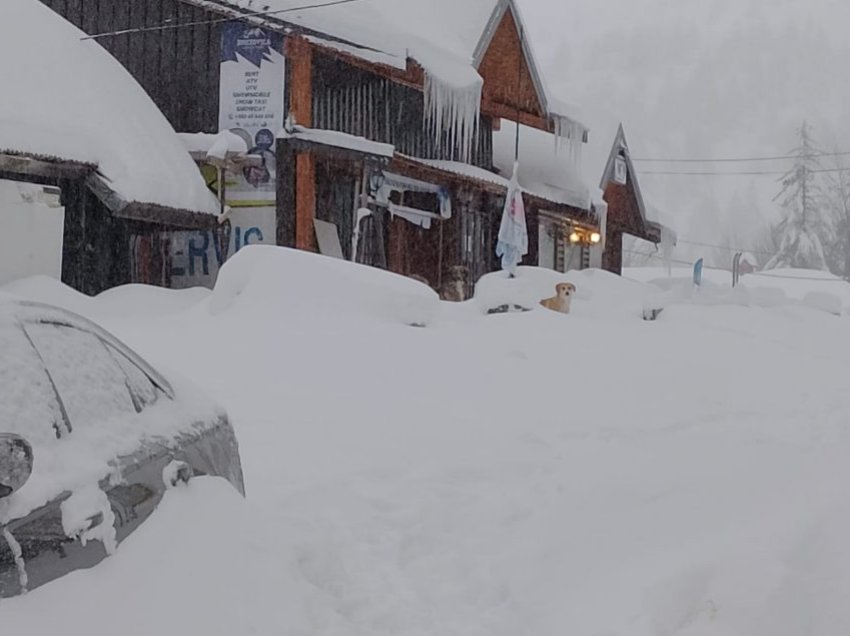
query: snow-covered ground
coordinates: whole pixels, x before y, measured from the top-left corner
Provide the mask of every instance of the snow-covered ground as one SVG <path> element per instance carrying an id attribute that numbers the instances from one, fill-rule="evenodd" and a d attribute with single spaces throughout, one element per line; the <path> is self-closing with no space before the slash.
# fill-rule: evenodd
<path id="1" fill-rule="evenodd" d="M 188 375 L 228 407 L 239 437 L 248 496 L 242 501 L 225 482 L 203 478 L 169 493 L 160 510 L 104 564 L 0 604 L 1 633 L 53 636 L 58 633 L 121 634 L 285 634 L 299 636 L 563 636 L 830 636 L 849 633 L 850 535 L 850 394 L 846 372 L 850 351 L 850 318 L 804 303 L 743 303 L 717 292 L 710 304 L 679 295 L 653 323 L 640 319 L 648 299 L 666 293 L 654 285 L 594 271 L 567 274 L 578 289 L 569 317 L 544 310 L 487 316 L 486 307 L 509 298 L 528 301 L 553 291 L 556 274 L 523 268 L 517 282 L 491 277 L 476 300 L 460 305 L 443 304 L 415 281 L 278 248 L 249 247 L 225 266 L 217 290 L 174 292 L 141 287 L 120 288 L 89 300 L 42 278 L 19 282 L 5 291 L 64 304 L 103 323 L 162 370 Z"/>

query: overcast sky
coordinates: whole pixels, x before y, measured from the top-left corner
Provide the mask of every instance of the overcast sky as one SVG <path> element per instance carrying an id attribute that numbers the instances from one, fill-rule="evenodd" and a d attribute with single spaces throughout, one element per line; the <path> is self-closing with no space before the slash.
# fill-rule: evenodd
<path id="1" fill-rule="evenodd" d="M 518 0 L 549 86 L 563 99 L 588 109 L 601 103 L 623 120 L 633 157 L 741 157 L 784 155 L 795 145 L 795 130 L 805 118 L 814 124 L 816 137 L 823 148 L 850 150 L 850 70 L 850 3 L 843 0 Z M 675 219 L 680 236 L 701 240 L 726 240 L 733 232 L 745 244 L 763 220 L 778 215 L 772 199 L 778 191 L 777 176 L 692 177 L 644 175 L 640 182 L 649 197 Z M 716 164 L 639 164 L 645 170 L 712 170 L 723 171 L 782 170 L 787 162 Z"/>

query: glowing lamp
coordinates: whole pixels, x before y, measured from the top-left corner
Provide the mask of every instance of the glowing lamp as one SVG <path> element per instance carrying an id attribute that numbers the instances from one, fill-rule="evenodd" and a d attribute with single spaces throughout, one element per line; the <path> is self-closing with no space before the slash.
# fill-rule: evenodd
<path id="1" fill-rule="evenodd" d="M 600 233 L 596 232 L 593 232 L 590 236 L 590 240 L 592 244 L 597 244 L 601 241 L 601 237 Z"/>
<path id="2" fill-rule="evenodd" d="M 570 242 L 574 244 L 579 243 L 581 239 L 580 235 L 576 232 L 575 231 L 570 234 L 569 238 Z"/>

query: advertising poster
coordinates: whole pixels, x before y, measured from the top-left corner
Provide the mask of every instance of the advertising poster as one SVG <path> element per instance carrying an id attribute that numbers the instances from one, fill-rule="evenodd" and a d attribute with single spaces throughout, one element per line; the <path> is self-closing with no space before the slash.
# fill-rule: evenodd
<path id="1" fill-rule="evenodd" d="M 262 166 L 251 166 L 227 175 L 227 203 L 233 207 L 273 205 L 276 197 L 276 165 L 275 146 L 276 134 L 284 124 L 284 101 L 285 59 L 283 53 L 284 36 L 246 23 L 233 21 L 223 25 L 222 35 L 220 75 L 219 129 L 231 131 L 245 140 L 250 153 L 264 158 Z"/>

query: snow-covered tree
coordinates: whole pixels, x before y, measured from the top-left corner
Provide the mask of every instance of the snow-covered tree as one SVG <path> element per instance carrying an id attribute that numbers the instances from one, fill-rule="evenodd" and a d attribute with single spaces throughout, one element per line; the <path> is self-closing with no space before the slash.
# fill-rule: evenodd
<path id="1" fill-rule="evenodd" d="M 805 121 L 799 130 L 800 144 L 790 153 L 794 155 L 794 167 L 781 179 L 782 189 L 774 200 L 779 201 L 784 213 L 784 218 L 777 227 L 778 237 L 778 252 L 766 265 L 767 269 L 787 267 L 826 270 L 827 264 L 822 240 L 827 231 L 827 224 L 824 212 L 824 200 L 817 180 L 818 172 L 823 171 L 818 158 L 824 153 L 819 151 L 812 137 L 810 126 Z"/>
<path id="2" fill-rule="evenodd" d="M 826 251 L 827 260 L 832 272 L 850 280 L 850 169 L 842 158 L 842 154 L 837 149 L 834 154 L 835 159 L 833 168 L 835 172 L 829 174 L 826 180 L 826 195 L 830 213 L 831 236 L 824 246 Z"/>

